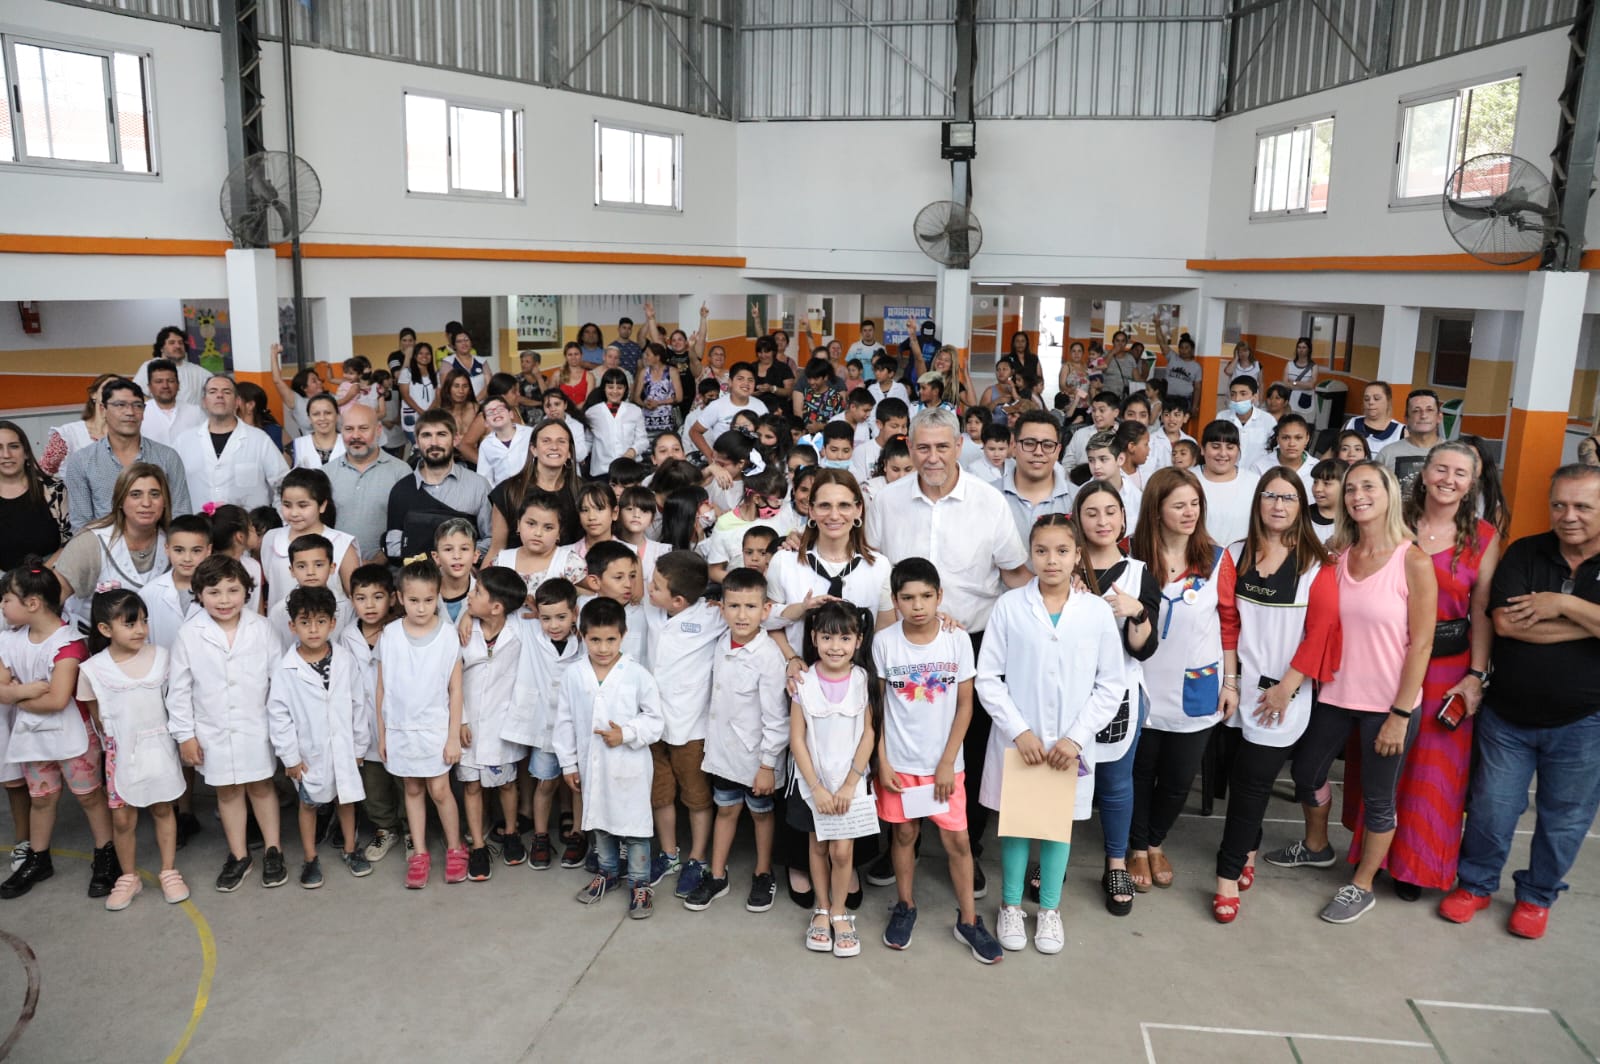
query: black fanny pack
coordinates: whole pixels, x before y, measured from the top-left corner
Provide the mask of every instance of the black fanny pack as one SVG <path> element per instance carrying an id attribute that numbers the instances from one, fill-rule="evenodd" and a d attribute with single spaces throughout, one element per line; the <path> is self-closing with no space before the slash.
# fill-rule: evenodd
<path id="1" fill-rule="evenodd" d="M 1455 656 L 1470 651 L 1470 620 L 1465 618 L 1436 622 L 1431 657 L 1436 658 Z"/>

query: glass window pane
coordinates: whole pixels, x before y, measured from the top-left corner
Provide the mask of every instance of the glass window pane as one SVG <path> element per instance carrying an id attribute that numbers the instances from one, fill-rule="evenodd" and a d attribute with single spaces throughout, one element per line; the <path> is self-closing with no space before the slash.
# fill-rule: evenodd
<path id="1" fill-rule="evenodd" d="M 440 99 L 412 94 L 405 94 L 407 189 L 412 192 L 443 194 L 449 192 L 446 132 L 446 103 Z"/>
<path id="2" fill-rule="evenodd" d="M 1520 85 L 1519 77 L 1475 87 L 1463 93 L 1461 144 L 1462 151 L 1456 163 L 1485 153 L 1511 153 L 1513 145 Z"/>
<path id="3" fill-rule="evenodd" d="M 1316 122 L 1312 128 L 1311 152 L 1306 210 L 1315 213 L 1326 212 L 1330 180 L 1334 125 L 1333 119 Z"/>
<path id="4" fill-rule="evenodd" d="M 0 105 L 0 162 L 15 162 L 15 146 L 10 105 Z M 6 69 L 6 59 L 3 48 L 0 48 L 0 84 L 8 86 L 12 83 Z"/>
<path id="5" fill-rule="evenodd" d="M 1286 169 L 1286 209 L 1301 210 L 1305 207 L 1306 185 L 1306 174 L 1309 163 L 1309 129 L 1301 128 L 1289 135 L 1289 160 Z"/>
<path id="6" fill-rule="evenodd" d="M 607 202 L 634 203 L 633 181 L 634 163 L 633 149 L 634 135 L 630 131 L 602 126 L 600 135 L 601 199 Z"/>
<path id="7" fill-rule="evenodd" d="M 502 117 L 500 112 L 461 107 L 451 107 L 452 149 L 451 153 L 452 187 L 468 191 L 498 193 L 503 191 L 503 172 Z"/>
<path id="8" fill-rule="evenodd" d="M 106 110 L 106 63 L 104 57 L 29 45 L 16 46 L 24 130 L 30 157 L 89 162 L 111 162 L 111 153 Z"/>
<path id="9" fill-rule="evenodd" d="M 644 134 L 643 139 L 643 201 L 647 206 L 676 207 L 675 185 L 675 138 L 671 136 Z"/>
<path id="10" fill-rule="evenodd" d="M 1397 190 L 1401 198 L 1440 195 L 1451 169 L 1453 129 L 1458 98 L 1452 97 L 1408 107 L 1406 113 Z"/>
<path id="11" fill-rule="evenodd" d="M 1270 137 L 1261 137 L 1258 142 L 1258 155 L 1256 167 L 1253 209 L 1256 213 L 1264 211 L 1269 200 L 1271 177 L 1271 156 L 1274 139 Z"/>
<path id="12" fill-rule="evenodd" d="M 521 157 L 521 113 L 508 108 L 502 113 L 503 122 L 504 144 L 503 156 L 504 164 L 504 189 L 508 198 L 514 198 L 521 193 L 520 169 Z"/>
<path id="13" fill-rule="evenodd" d="M 118 52 L 113 59 L 117 132 L 122 169 L 132 172 L 149 172 L 151 168 L 149 118 L 146 107 L 143 61 L 139 56 Z"/>

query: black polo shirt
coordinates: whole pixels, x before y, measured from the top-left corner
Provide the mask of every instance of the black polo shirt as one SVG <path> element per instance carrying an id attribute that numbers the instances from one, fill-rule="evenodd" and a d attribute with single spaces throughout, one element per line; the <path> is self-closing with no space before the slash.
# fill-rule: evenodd
<path id="1" fill-rule="evenodd" d="M 1553 644 L 1536 644 L 1497 634 L 1492 650 L 1493 678 L 1485 700 L 1497 715 L 1513 724 L 1531 729 L 1567 725 L 1600 711 L 1600 639 L 1588 638 Z M 1512 597 L 1535 592 L 1561 592 L 1564 581 L 1573 579 L 1571 593 L 1587 602 L 1600 605 L 1600 554 L 1585 560 L 1574 573 L 1560 553 L 1560 541 L 1553 531 L 1517 540 L 1507 548 L 1496 569 L 1491 588 L 1490 613 L 1506 606 Z"/>

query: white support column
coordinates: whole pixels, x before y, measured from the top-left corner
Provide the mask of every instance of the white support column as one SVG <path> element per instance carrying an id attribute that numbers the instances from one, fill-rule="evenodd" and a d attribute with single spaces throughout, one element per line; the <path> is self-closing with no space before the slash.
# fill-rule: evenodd
<path id="1" fill-rule="evenodd" d="M 1412 387 L 1419 334 L 1421 308 L 1413 306 L 1385 305 L 1383 312 L 1377 379 L 1389 383 L 1393 393 L 1395 417 L 1403 417 L 1406 400 Z"/>
<path id="2" fill-rule="evenodd" d="M 233 364 L 236 373 L 263 374 L 270 368 L 270 346 L 279 341 L 278 294 L 275 255 L 271 249 L 228 249 L 225 256 Z M 275 397 L 275 389 L 268 388 L 268 395 Z M 348 325 L 348 304 L 345 318 Z"/>
<path id="3" fill-rule="evenodd" d="M 1194 394 L 1194 423 L 1201 427 L 1214 418 L 1217 410 L 1222 354 L 1227 322 L 1227 300 L 1219 298 L 1202 297 L 1183 303 L 1184 316 L 1194 321 L 1192 337 L 1196 346 L 1196 358 L 1202 365 L 1202 380 Z M 1168 342 L 1176 351 L 1177 337 L 1169 336 Z"/>
<path id="4" fill-rule="evenodd" d="M 969 354 L 972 340 L 971 331 L 972 312 L 970 290 L 971 286 L 970 271 L 949 269 L 940 267 L 934 317 L 938 325 L 943 342 L 954 346 L 961 352 Z"/>
<path id="5" fill-rule="evenodd" d="M 1548 528 L 1547 495 L 1550 474 L 1561 462 L 1581 336 L 1589 275 L 1582 272 L 1541 272 L 1530 273 L 1512 382 L 1512 410 L 1502 470 L 1512 520 L 1511 537 L 1525 536 Z"/>
<path id="6" fill-rule="evenodd" d="M 353 354 L 353 327 L 350 297 L 344 296 L 328 296 L 305 301 L 311 321 L 313 348 L 320 360 L 336 367 Z"/>

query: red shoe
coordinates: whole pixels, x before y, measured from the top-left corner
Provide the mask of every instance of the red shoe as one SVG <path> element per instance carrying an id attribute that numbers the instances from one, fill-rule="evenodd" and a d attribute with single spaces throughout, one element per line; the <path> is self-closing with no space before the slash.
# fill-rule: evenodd
<path id="1" fill-rule="evenodd" d="M 1240 899 L 1236 897 L 1229 898 L 1219 894 L 1214 894 L 1212 904 L 1214 917 L 1218 923 L 1228 924 L 1234 921 L 1239 913 L 1240 905 Z"/>
<path id="2" fill-rule="evenodd" d="M 467 878 L 469 858 L 468 852 L 465 846 L 446 850 L 445 873 L 445 883 L 452 884 L 463 882 Z"/>
<path id="3" fill-rule="evenodd" d="M 420 890 L 426 886 L 431 872 L 431 855 L 425 852 L 414 852 L 407 860 L 405 883 L 406 889 Z"/>
<path id="4" fill-rule="evenodd" d="M 1512 934 L 1522 938 L 1535 940 L 1541 938 L 1546 932 L 1550 909 L 1522 901 L 1517 901 L 1508 923 L 1508 929 Z"/>
<path id="5" fill-rule="evenodd" d="M 1477 913 L 1489 907 L 1491 900 L 1489 896 L 1475 894 L 1463 888 L 1457 887 L 1440 900 L 1437 911 L 1441 917 L 1451 922 L 1462 924 L 1470 922 Z"/>
<path id="6" fill-rule="evenodd" d="M 1254 865 L 1246 865 L 1237 880 L 1238 888 L 1241 892 L 1249 890 L 1253 883 L 1255 877 L 1256 869 Z"/>

